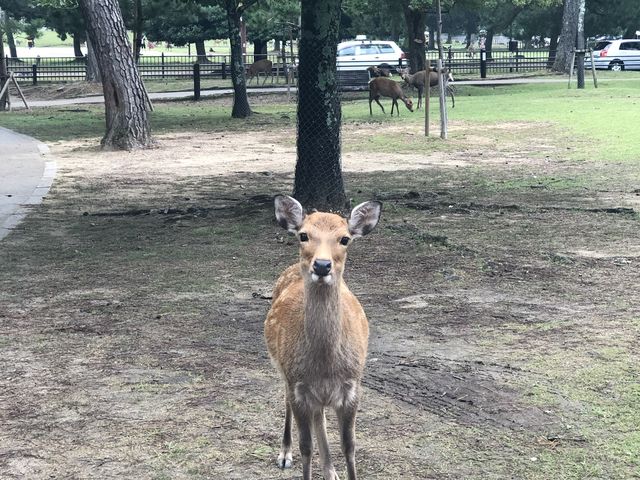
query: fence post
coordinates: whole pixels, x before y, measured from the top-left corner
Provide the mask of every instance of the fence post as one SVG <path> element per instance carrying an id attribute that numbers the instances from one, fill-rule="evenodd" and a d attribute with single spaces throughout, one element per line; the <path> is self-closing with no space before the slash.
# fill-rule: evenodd
<path id="1" fill-rule="evenodd" d="M 194 100 L 197 100 L 196 101 L 200 99 L 201 88 L 200 75 L 200 64 L 198 63 L 194 63 L 193 68 L 194 91 Z"/>
<path id="2" fill-rule="evenodd" d="M 516 72 L 519 72 L 519 50 L 520 49 L 516 48 L 515 53 L 515 58 Z"/>
<path id="3" fill-rule="evenodd" d="M 165 55 L 163 51 L 161 54 L 161 75 L 164 80 L 165 74 Z"/>
<path id="4" fill-rule="evenodd" d="M 34 63 L 32 66 L 32 83 L 34 86 L 37 85 L 37 64 Z"/>
<path id="5" fill-rule="evenodd" d="M 221 66 L 222 70 L 222 79 L 225 80 L 226 80 L 227 76 L 226 75 L 226 63 L 223 59 Z"/>
<path id="6" fill-rule="evenodd" d="M 480 50 L 480 75 L 483 80 L 487 77 L 487 59 L 486 48 L 485 50 L 484 48 Z"/>

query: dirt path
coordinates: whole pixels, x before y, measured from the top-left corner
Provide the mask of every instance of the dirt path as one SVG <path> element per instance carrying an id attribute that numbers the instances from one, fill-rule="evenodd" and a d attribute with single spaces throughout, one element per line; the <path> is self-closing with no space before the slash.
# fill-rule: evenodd
<path id="1" fill-rule="evenodd" d="M 383 156 L 349 147 L 363 136 L 362 127 L 352 126 L 344 133 L 346 181 L 355 200 L 374 198 L 384 201 L 383 221 L 376 232 L 352 246 L 346 278 L 366 309 L 371 325 L 370 351 L 357 430 L 359 471 L 365 479 L 468 479 L 631 478 L 638 473 L 637 404 L 639 317 L 638 166 L 583 164 L 562 160 L 562 146 L 549 144 L 549 156 L 530 156 L 531 126 L 522 125 L 522 142 L 513 140 L 506 152 L 495 148 L 495 139 L 476 132 L 450 152 Z M 130 154 L 97 152 L 84 142 L 54 144 L 60 176 L 45 204 L 5 241 L 0 256 L 0 474 L 1 478 L 272 479 L 300 478 L 297 451 L 293 471 L 279 472 L 274 466 L 282 423 L 282 386 L 267 357 L 261 332 L 272 281 L 296 256 L 296 245 L 273 222 L 272 195 L 290 190 L 295 155 L 290 132 L 161 136 L 159 149 Z M 333 418 L 329 416 L 330 439 L 341 475 L 345 475 Z"/>

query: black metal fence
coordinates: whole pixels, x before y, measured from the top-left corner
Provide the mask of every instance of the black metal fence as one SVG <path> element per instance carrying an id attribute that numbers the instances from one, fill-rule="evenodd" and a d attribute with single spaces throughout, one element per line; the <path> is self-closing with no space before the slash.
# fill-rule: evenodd
<path id="1" fill-rule="evenodd" d="M 200 66 L 200 74 L 203 79 L 213 79 L 230 80 L 230 56 L 217 54 L 204 56 L 172 55 L 161 54 L 156 56 L 142 56 L 138 63 L 140 73 L 144 79 L 189 80 L 193 78 L 193 65 L 197 62 Z M 86 59 L 69 57 L 28 57 L 16 59 L 6 57 L 9 71 L 14 72 L 17 80 L 24 83 L 83 81 L 86 75 Z M 510 51 L 493 51 L 487 59 L 487 71 L 489 75 L 496 75 L 546 70 L 553 60 L 555 52 L 541 49 Z M 444 64 L 451 69 L 455 76 L 480 76 L 480 52 L 474 52 L 446 50 Z M 271 54 L 266 57 L 272 62 L 271 80 L 263 72 L 259 78 L 252 80 L 252 84 L 267 82 L 285 84 L 289 73 L 289 82 L 296 73 L 297 58 L 285 57 Z M 429 51 L 427 55 L 428 60 L 434 67 L 438 56 L 437 51 Z M 253 55 L 245 55 L 245 64 L 248 68 L 255 60 Z"/>
<path id="2" fill-rule="evenodd" d="M 487 52 L 487 73 L 495 75 L 514 73 L 520 73 L 544 70 L 551 66 L 555 57 L 555 51 L 539 49 L 530 49 L 532 50 L 500 51 Z M 480 75 L 480 52 L 457 51 L 445 50 L 444 64 L 455 74 L 462 75 Z M 428 51 L 427 58 L 431 66 L 435 67 L 438 57 L 438 51 Z"/>
<path id="3" fill-rule="evenodd" d="M 156 56 L 142 56 L 138 63 L 139 72 L 144 79 L 183 79 L 187 80 L 193 78 L 193 65 L 197 62 L 200 66 L 200 73 L 203 78 L 230 79 L 230 55 L 224 55 L 191 56 L 185 55 L 168 55 L 163 54 Z M 36 84 L 40 82 L 63 82 L 84 80 L 86 75 L 86 59 L 69 57 L 26 57 L 15 59 L 7 57 L 6 60 L 9 71 L 14 72 L 15 76 L 18 81 Z M 272 62 L 272 82 L 282 83 L 286 80 L 285 73 L 285 59 L 278 55 L 268 55 L 267 59 Z M 248 68 L 254 61 L 254 55 L 246 55 L 244 61 Z M 291 72 L 295 69 L 290 67 L 295 64 L 289 57 L 286 61 Z M 261 72 L 261 78 L 252 82 L 264 81 L 265 73 Z"/>

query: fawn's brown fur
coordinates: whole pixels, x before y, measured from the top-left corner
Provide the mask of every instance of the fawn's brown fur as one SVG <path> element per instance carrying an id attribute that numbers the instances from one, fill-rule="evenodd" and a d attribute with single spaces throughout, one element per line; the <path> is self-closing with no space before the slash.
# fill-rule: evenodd
<path id="1" fill-rule="evenodd" d="M 292 197 L 280 196 L 276 198 L 276 216 L 280 225 L 297 235 L 300 240 L 300 261 L 286 269 L 274 286 L 272 306 L 265 321 L 265 339 L 271 359 L 282 375 L 285 383 L 285 425 L 281 451 L 277 463 L 280 468 L 289 468 L 292 462 L 291 443 L 291 430 L 292 416 L 296 418 L 303 471 L 303 480 L 311 480 L 312 435 L 315 431 L 325 480 L 338 480 L 330 455 L 325 426 L 325 408 L 335 408 L 339 422 L 343 452 L 346 458 L 349 480 L 356 480 L 355 453 L 355 419 L 359 398 L 360 383 L 366 359 L 368 340 L 368 322 L 359 301 L 350 291 L 343 280 L 347 246 L 353 239 L 366 234 L 377 224 L 382 206 L 377 202 L 366 202 L 354 208 L 348 220 L 335 214 L 317 212 L 305 215 L 302 206 Z"/>
<path id="2" fill-rule="evenodd" d="M 271 60 L 265 59 L 255 61 L 255 62 L 248 67 L 248 79 L 247 84 L 249 84 L 254 77 L 257 77 L 256 83 L 259 83 L 259 79 L 260 73 L 265 73 L 264 77 L 263 84 L 264 85 L 268 76 L 270 76 L 273 84 L 273 64 Z"/>
<path id="3" fill-rule="evenodd" d="M 393 115 L 394 106 L 399 117 L 398 99 L 401 99 L 409 110 L 413 112 L 413 105 L 411 100 L 405 96 L 399 83 L 389 78 L 383 77 L 377 77 L 369 80 L 369 99 L 370 115 L 372 115 L 372 103 L 374 99 L 379 106 L 380 106 L 384 114 L 385 112 L 384 108 L 379 101 L 380 96 L 383 96 L 392 98 L 392 104 L 391 115 Z"/>

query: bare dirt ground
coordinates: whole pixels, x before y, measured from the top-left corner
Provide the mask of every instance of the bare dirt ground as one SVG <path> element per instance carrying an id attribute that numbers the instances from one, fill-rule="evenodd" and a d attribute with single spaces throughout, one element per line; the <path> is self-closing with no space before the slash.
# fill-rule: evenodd
<path id="1" fill-rule="evenodd" d="M 346 184 L 355 202 L 375 198 L 384 201 L 383 219 L 376 232 L 352 245 L 346 279 L 363 304 L 371 324 L 370 351 L 357 429 L 359 471 L 362 479 L 640 479 L 637 421 L 640 319 L 638 212 L 640 168 L 628 164 L 611 165 L 565 160 L 566 146 L 550 141 L 529 143 L 541 126 L 522 124 L 508 141 L 496 141 L 500 125 L 488 133 L 460 123 L 453 147 L 444 152 L 377 154 L 361 147 L 373 133 L 364 124 L 344 127 Z M 261 331 L 273 280 L 296 258 L 296 245 L 273 221 L 272 196 L 291 189 L 295 155 L 292 131 L 161 135 L 157 148 L 131 154 L 98 152 L 94 140 L 54 144 L 60 172 L 49 198 L 0 247 L 0 478 L 285 479 L 301 477 L 295 449 L 293 470 L 282 472 L 275 467 L 283 415 L 281 384 L 267 357 Z M 339 474 L 346 479 L 333 417 L 329 417 L 330 437 Z M 402 135 L 418 135 L 405 125 Z"/>

